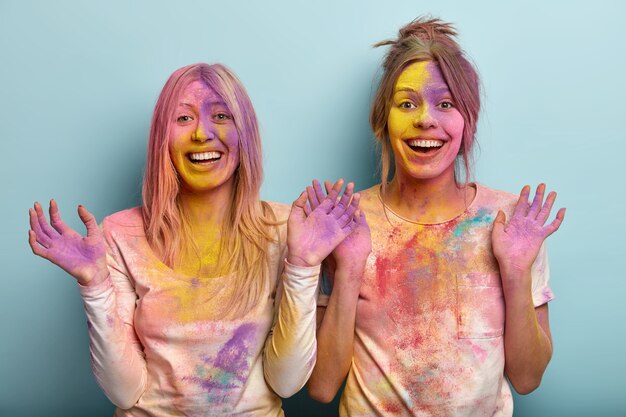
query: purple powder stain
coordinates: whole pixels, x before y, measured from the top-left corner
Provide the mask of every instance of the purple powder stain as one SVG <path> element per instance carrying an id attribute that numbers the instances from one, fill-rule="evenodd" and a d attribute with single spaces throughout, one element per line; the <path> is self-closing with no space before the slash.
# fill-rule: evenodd
<path id="1" fill-rule="evenodd" d="M 219 351 L 215 357 L 202 357 L 203 363 L 196 368 L 196 376 L 184 378 L 198 383 L 206 392 L 212 402 L 226 402 L 230 397 L 228 392 L 245 384 L 250 370 L 250 350 L 253 349 L 256 336 L 256 325 L 252 323 L 247 323 L 238 327 L 232 336 Z"/>

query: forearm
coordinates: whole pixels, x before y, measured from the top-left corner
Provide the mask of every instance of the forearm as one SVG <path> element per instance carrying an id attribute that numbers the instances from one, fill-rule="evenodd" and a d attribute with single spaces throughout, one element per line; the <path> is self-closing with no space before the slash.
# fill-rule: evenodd
<path id="1" fill-rule="evenodd" d="M 533 304 L 530 282 L 530 270 L 522 272 L 503 272 L 503 286 L 506 309 L 506 316 L 504 340 L 505 348 L 505 371 L 511 383 L 517 392 L 521 394 L 527 394 L 538 387 L 544 372 L 552 355 L 552 344 L 549 335 L 539 322 L 538 313 Z"/>
<path id="2" fill-rule="evenodd" d="M 109 399 L 117 406 L 123 409 L 132 407 L 144 391 L 147 378 L 145 360 L 136 342 L 130 338 L 129 332 L 135 332 L 121 318 L 119 312 L 119 302 L 110 277 L 97 285 L 80 286 L 80 291 L 83 299 L 88 322 L 92 368 L 97 381 Z"/>
<path id="3" fill-rule="evenodd" d="M 319 267 L 298 267 L 285 262 L 285 268 L 281 277 L 283 289 L 278 305 L 278 313 L 272 330 L 265 345 L 264 356 L 264 372 L 266 380 L 275 392 L 282 397 L 288 397 L 294 394 L 303 387 L 311 373 L 315 362 L 316 352 L 315 321 L 317 286 Z"/>
<path id="4" fill-rule="evenodd" d="M 318 348 L 316 364 L 308 384 L 308 390 L 311 397 L 318 401 L 326 403 L 332 401 L 350 369 L 353 353 L 356 312 L 363 267 L 359 265 L 358 269 L 338 268 L 335 273 L 334 286 L 327 306 L 317 332 Z"/>

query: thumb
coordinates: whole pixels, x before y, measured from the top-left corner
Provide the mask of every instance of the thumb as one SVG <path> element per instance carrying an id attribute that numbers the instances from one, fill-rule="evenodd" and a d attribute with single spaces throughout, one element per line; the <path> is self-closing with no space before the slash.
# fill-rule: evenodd
<path id="1" fill-rule="evenodd" d="M 80 205 L 78 207 L 78 214 L 81 220 L 85 224 L 87 231 L 87 235 L 92 236 L 97 235 L 100 231 L 96 219 L 84 206 Z"/>
<path id="2" fill-rule="evenodd" d="M 307 200 L 307 192 L 303 191 L 295 201 L 293 202 L 290 214 L 290 219 L 292 216 L 296 216 L 296 218 L 305 218 L 306 216 L 305 212 L 305 208 Z"/>
<path id="3" fill-rule="evenodd" d="M 496 217 L 494 221 L 494 231 L 497 229 L 501 229 L 505 226 L 506 217 L 505 213 L 501 210 L 499 210 Z"/>

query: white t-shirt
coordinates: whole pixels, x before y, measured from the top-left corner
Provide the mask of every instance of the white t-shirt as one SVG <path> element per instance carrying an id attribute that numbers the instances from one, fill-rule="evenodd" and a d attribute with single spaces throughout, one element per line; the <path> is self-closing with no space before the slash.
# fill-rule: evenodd
<path id="1" fill-rule="evenodd" d="M 357 307 L 354 354 L 340 406 L 340 416 L 511 416 L 513 406 L 510 388 L 504 376 L 504 332 L 505 307 L 498 265 L 491 248 L 491 234 L 493 222 L 499 208 L 510 218 L 517 196 L 475 184 L 477 192 L 474 200 L 462 214 L 451 220 L 437 224 L 419 224 L 403 218 L 383 206 L 378 185 L 361 193 L 360 207 L 365 211 L 372 234 L 372 252 L 368 258 Z M 554 298 L 548 285 L 549 275 L 546 250 L 543 246 L 532 269 L 532 295 L 535 306 L 540 306 Z M 320 295 L 318 305 L 327 304 L 327 296 Z M 322 292 L 329 293 L 329 283 L 322 282 Z"/>

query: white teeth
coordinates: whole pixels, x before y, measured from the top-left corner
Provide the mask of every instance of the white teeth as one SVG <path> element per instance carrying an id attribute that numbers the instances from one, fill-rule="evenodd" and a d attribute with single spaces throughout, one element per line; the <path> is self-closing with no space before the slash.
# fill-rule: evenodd
<path id="1" fill-rule="evenodd" d="M 195 153 L 189 154 L 189 158 L 193 161 L 205 161 L 209 160 L 218 159 L 222 156 L 219 152 L 203 152 L 201 153 Z"/>
<path id="2" fill-rule="evenodd" d="M 444 142 L 441 140 L 427 140 L 413 139 L 408 141 L 408 145 L 412 147 L 422 147 L 424 148 L 439 147 L 443 146 Z"/>

